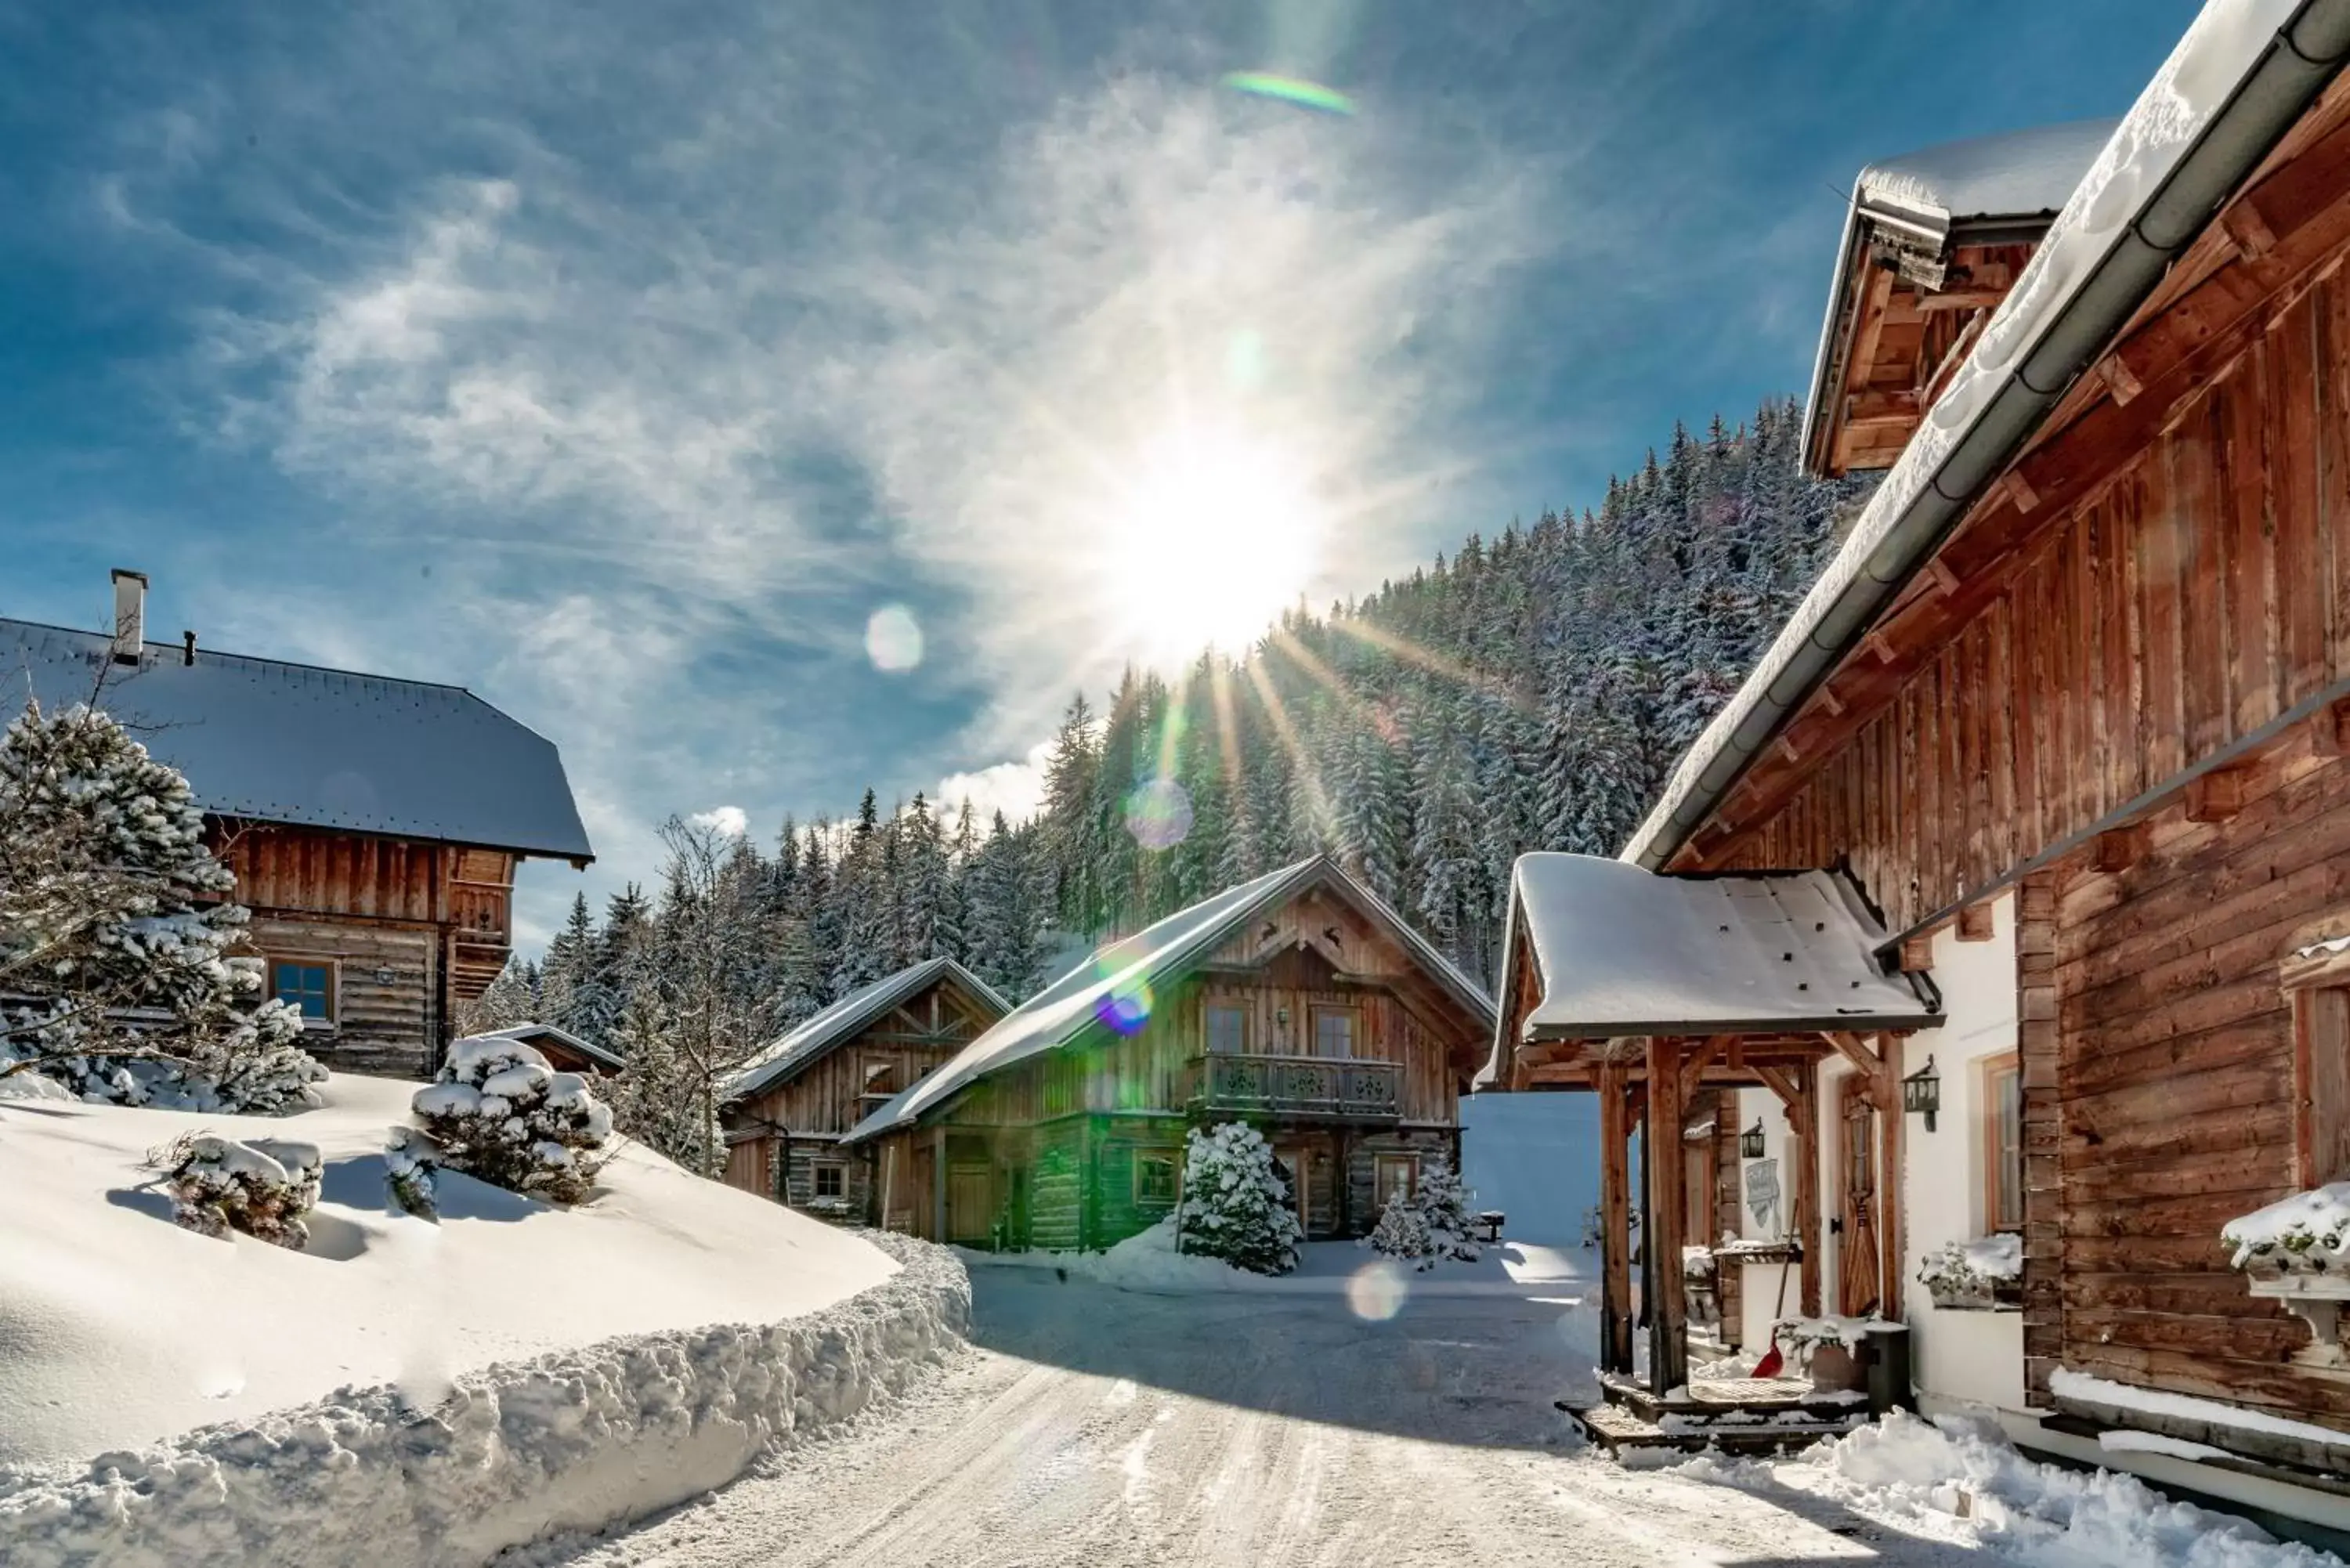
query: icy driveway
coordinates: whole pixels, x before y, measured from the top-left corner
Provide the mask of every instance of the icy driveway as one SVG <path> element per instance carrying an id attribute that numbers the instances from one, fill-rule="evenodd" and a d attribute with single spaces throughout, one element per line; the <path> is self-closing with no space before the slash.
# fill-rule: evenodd
<path id="1" fill-rule="evenodd" d="M 832 1442 L 802 1449 L 729 1490 L 615 1540 L 534 1554 L 535 1562 L 606 1564 L 1343 1564 L 1347 1568 L 1450 1564 L 1927 1564 L 1983 1562 L 1977 1553 L 1914 1537 L 1814 1497 L 1745 1491 L 1655 1473 L 1629 1474 L 1575 1447 L 1550 1400 L 1588 1382 L 1588 1313 L 1562 1284 L 1410 1299 L 1391 1323 L 1362 1322 L 1337 1290 L 1169 1296 L 1136 1293 L 1030 1271 L 974 1269 L 980 1348 L 888 1417 Z"/>

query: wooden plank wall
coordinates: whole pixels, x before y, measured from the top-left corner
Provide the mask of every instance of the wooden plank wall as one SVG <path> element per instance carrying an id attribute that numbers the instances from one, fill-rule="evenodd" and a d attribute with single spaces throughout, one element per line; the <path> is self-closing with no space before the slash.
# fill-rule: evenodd
<path id="1" fill-rule="evenodd" d="M 443 1022 L 437 1013 L 439 945 L 431 929 L 255 914 L 247 930 L 254 949 L 265 957 L 326 961 L 335 969 L 336 1023 L 331 1031 L 313 1031 L 305 1037 L 306 1049 L 333 1068 L 418 1078 L 426 1075 Z"/>
<path id="2" fill-rule="evenodd" d="M 869 1068 L 891 1067 L 892 1092 L 902 1090 L 951 1058 L 994 1021 L 994 1012 L 943 980 L 926 989 L 740 1107 L 741 1118 L 766 1120 L 796 1133 L 843 1134 L 879 1102 L 860 1103 Z"/>
<path id="3" fill-rule="evenodd" d="M 2042 535 L 2013 565 L 2007 585 L 1769 820 L 1728 850 L 1724 868 L 1827 865 L 1845 853 L 1897 931 L 1918 923 L 2241 740 L 2350 675 L 2350 283 L 2337 271 L 2279 310 L 2268 327 L 2108 483 Z"/>

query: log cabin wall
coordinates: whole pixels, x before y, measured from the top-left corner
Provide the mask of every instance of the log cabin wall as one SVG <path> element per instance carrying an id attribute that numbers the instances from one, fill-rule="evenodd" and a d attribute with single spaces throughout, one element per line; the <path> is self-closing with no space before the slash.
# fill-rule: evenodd
<path id="1" fill-rule="evenodd" d="M 501 851 L 269 824 L 210 823 L 214 851 L 236 876 L 236 899 L 253 911 L 250 945 L 265 960 L 323 961 L 333 968 L 331 1020 L 312 1028 L 309 1049 L 330 1066 L 393 1075 L 427 1076 L 445 1042 L 454 1002 L 478 997 L 504 964 L 511 944 L 511 887 L 516 857 Z"/>

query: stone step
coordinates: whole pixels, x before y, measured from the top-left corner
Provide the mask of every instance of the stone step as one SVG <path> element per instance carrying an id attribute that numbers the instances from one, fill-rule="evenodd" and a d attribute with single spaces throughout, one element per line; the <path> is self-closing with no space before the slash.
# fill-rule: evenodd
<path id="1" fill-rule="evenodd" d="M 1644 1419 L 1619 1405 L 1604 1404 L 1568 1411 L 1587 1437 L 1615 1455 L 1639 1450 L 1672 1449 L 1693 1454 L 1711 1450 L 1735 1455 L 1770 1455 L 1794 1452 L 1825 1438 L 1842 1435 L 1867 1420 L 1864 1411 L 1822 1420 L 1801 1415 L 1761 1418 L 1746 1423 L 1690 1425 L 1684 1417 L 1669 1417 L 1662 1423 Z"/>

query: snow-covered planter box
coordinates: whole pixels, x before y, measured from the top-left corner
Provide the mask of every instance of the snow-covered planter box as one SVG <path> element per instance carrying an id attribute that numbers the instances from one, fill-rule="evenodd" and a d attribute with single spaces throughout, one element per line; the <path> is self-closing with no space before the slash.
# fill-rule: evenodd
<path id="1" fill-rule="evenodd" d="M 1925 1255 L 1918 1276 L 1938 1310 L 2012 1310 L 2020 1308 L 2022 1296 L 2022 1248 L 2021 1236 L 2004 1232 L 1963 1242 L 1952 1241 Z"/>
<path id="2" fill-rule="evenodd" d="M 389 1568 L 483 1563 L 513 1545 L 635 1519 L 733 1480 L 757 1458 L 900 1394 L 918 1372 L 951 1354 L 969 1329 L 969 1276 L 946 1248 L 875 1233 L 868 1238 L 900 1262 L 899 1272 L 822 1311 L 771 1324 L 724 1325 L 633 1335 L 461 1375 L 449 1396 L 421 1408 L 396 1386 L 347 1388 L 316 1404 L 247 1421 L 225 1423 L 67 1469 L 0 1469 L 0 1561 L 16 1568 L 231 1563 L 259 1568 L 344 1562 Z"/>
<path id="3" fill-rule="evenodd" d="M 1716 1270 L 1714 1251 L 1702 1246 L 1683 1246 L 1681 1262 L 1684 1280 L 1688 1282 L 1711 1284 Z"/>
<path id="4" fill-rule="evenodd" d="M 2311 1326 L 2313 1343 L 2295 1354 L 2296 1362 L 2337 1371 L 2350 1365 L 2340 1338 L 2340 1303 L 2350 1298 L 2350 1181 L 2300 1192 L 2226 1223 L 2220 1239 L 2230 1250 L 2230 1264 L 2246 1275 L 2250 1294 L 2279 1301 Z"/>
<path id="5" fill-rule="evenodd" d="M 319 1196 L 322 1159 L 317 1146 L 289 1139 L 236 1140 L 202 1132 L 185 1134 L 151 1157 L 151 1163 L 163 1172 L 163 1184 L 173 1201 L 173 1220 L 183 1228 L 224 1239 L 235 1231 L 297 1251 L 307 1247 L 310 1232 L 300 1217 L 314 1208 Z"/>

